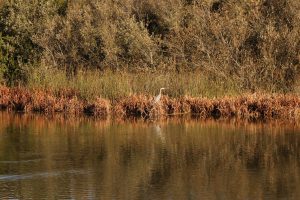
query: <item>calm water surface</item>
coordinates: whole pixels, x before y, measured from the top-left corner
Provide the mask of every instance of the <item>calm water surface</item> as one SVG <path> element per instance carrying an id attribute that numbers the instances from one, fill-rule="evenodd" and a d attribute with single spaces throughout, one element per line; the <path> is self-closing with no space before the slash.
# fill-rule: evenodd
<path id="1" fill-rule="evenodd" d="M 0 199 L 150 199 L 282 199 L 300 199 L 300 129 L 294 124 L 285 125 L 273 122 L 272 124 L 253 124 L 235 121 L 225 122 L 173 120 L 158 122 L 124 122 L 109 120 L 105 121 L 88 119 L 66 120 L 61 117 L 47 118 L 41 116 L 15 115 L 0 112 Z"/>

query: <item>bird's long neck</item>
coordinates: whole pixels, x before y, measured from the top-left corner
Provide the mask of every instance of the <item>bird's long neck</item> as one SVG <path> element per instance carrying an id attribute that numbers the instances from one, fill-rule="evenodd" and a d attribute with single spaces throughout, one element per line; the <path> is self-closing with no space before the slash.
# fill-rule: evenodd
<path id="1" fill-rule="evenodd" d="M 160 89 L 160 94 L 159 92 L 160 96 L 162 93 L 162 89 Z"/>

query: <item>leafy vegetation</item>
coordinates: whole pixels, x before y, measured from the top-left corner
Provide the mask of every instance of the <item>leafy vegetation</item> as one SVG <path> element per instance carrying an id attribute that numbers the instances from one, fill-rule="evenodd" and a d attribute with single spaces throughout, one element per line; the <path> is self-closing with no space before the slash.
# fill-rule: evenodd
<path id="1" fill-rule="evenodd" d="M 5 0 L 0 2 L 0 81 L 10 86 L 15 85 L 24 85 L 38 88 L 51 86 L 60 88 L 72 85 L 89 95 L 104 88 L 100 95 L 111 98 L 136 92 L 147 93 L 154 93 L 153 84 L 150 80 L 166 79 L 158 83 L 167 84 L 178 91 L 175 95 L 191 94 L 196 96 L 208 94 L 213 94 L 215 89 L 220 87 L 227 91 L 240 91 L 293 92 L 297 90 L 300 60 L 300 2 L 291 0 L 248 0 L 244 1 L 224 0 L 168 0 L 164 1 L 148 0 L 126 0 L 120 1 L 106 0 L 102 1 L 90 0 L 69 1 L 65 0 Z M 118 91 L 108 87 L 112 82 L 122 85 L 127 82 L 127 90 Z M 173 76 L 175 80 L 183 80 L 182 88 L 175 88 L 176 81 L 171 82 Z M 80 86 L 73 85 L 83 79 L 89 82 Z M 139 81 L 135 86 L 131 85 L 138 77 Z M 209 85 L 204 93 L 202 89 L 205 84 Z M 164 85 L 155 84 L 155 90 Z M 53 86 L 63 80 L 64 84 Z"/>

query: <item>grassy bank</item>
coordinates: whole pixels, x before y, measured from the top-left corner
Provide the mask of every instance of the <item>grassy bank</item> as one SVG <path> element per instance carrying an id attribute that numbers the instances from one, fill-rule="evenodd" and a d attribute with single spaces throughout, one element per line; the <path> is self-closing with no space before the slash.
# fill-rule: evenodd
<path id="1" fill-rule="evenodd" d="M 125 70 L 114 72 L 110 70 L 106 70 L 102 72 L 98 70 L 79 71 L 77 75 L 73 77 L 69 77 L 65 75 L 64 71 L 45 67 L 40 67 L 31 71 L 31 75 L 26 87 L 35 90 L 42 90 L 49 89 L 55 92 L 67 89 L 76 91 L 80 98 L 88 100 L 91 100 L 97 97 L 113 100 L 126 97 L 133 95 L 144 94 L 155 95 L 159 92 L 159 88 L 163 87 L 167 88 L 165 93 L 170 97 L 195 96 L 200 97 L 209 97 L 209 98 L 227 95 L 230 96 L 237 95 L 248 90 L 241 90 L 241 87 L 230 80 L 222 79 L 211 79 L 200 72 L 193 72 L 177 73 L 176 71 L 164 70 L 142 70 L 134 72 L 129 72 Z"/>
<path id="2" fill-rule="evenodd" d="M 80 0 L 76 1 L 58 0 L 37 1 L 31 0 L 2 0 L 0 4 L 0 85 L 4 85 L 1 96 L 2 108 L 19 111 L 51 113 L 56 112 L 79 114 L 86 113 L 98 116 L 114 115 L 119 116 L 149 116 L 153 111 L 155 115 L 168 115 L 176 113 L 190 113 L 204 117 L 252 117 L 257 118 L 296 117 L 298 110 L 298 96 L 300 89 L 300 26 L 300 1 L 288 0 L 247 0 L 243 1 L 227 0 L 168 0 L 163 2 L 154 0 L 140 1 L 134 0 L 114 1 Z M 161 87 L 166 87 L 165 95 L 159 107 L 151 105 L 151 100 Z M 269 95 L 247 96 L 252 93 Z M 288 95 L 271 95 L 275 93 Z"/>
<path id="3" fill-rule="evenodd" d="M 98 97 L 93 100 L 88 100 L 80 98 L 80 94 L 72 90 L 62 90 L 58 91 L 44 90 L 31 90 L 23 88 L 10 88 L 2 86 L 0 89 L 0 105 L 1 109 L 22 112 L 35 112 L 48 114 L 59 113 L 70 115 L 80 115 L 84 114 L 99 117 L 105 117 L 109 116 L 118 117 L 140 117 L 145 118 L 173 116 L 174 115 L 188 114 L 202 118 L 229 118 L 252 119 L 297 119 L 300 115 L 300 98 L 295 95 L 259 95 L 255 94 L 249 95 L 242 95 L 233 97 L 213 98 L 212 99 L 199 97 L 195 98 L 186 96 L 185 97 L 171 98 L 165 95 L 158 104 L 153 104 L 153 96 L 149 95 L 131 95 L 120 99 L 110 100 Z"/>

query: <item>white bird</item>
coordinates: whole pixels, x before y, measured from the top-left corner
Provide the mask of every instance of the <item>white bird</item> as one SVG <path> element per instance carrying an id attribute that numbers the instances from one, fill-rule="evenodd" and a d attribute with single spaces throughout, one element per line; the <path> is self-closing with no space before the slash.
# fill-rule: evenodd
<path id="1" fill-rule="evenodd" d="M 152 103 L 156 104 L 159 103 L 160 100 L 162 95 L 162 90 L 165 90 L 165 88 L 160 88 L 160 91 L 158 95 L 154 98 L 154 102 Z"/>

